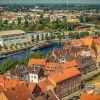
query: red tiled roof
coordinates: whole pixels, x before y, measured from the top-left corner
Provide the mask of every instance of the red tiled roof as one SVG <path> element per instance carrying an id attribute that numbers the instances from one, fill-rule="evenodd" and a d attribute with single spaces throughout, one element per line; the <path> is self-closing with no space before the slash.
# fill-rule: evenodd
<path id="1" fill-rule="evenodd" d="M 14 100 L 12 99 L 17 100 L 25 100 L 32 99 L 32 95 L 28 88 L 25 84 L 20 84 L 22 85 L 18 85 L 15 89 L 11 90 L 9 90 L 3 91 L 3 92 L 8 99 L 9 100 Z"/>
<path id="2" fill-rule="evenodd" d="M 41 90 L 41 92 L 45 93 L 47 90 L 47 81 L 45 80 L 43 81 L 42 81 L 39 83 L 38 84 Z"/>
<path id="3" fill-rule="evenodd" d="M 56 83 L 67 79 L 75 76 L 80 74 L 80 71 L 73 67 L 74 68 L 69 68 L 64 70 L 61 72 L 57 72 L 52 74 L 48 76 L 48 79 L 51 80 L 56 84 Z"/>
<path id="4" fill-rule="evenodd" d="M 49 62 L 48 61 L 44 67 L 45 67 L 45 70 L 53 70 L 51 71 L 56 70 L 56 68 L 60 65 L 57 63 Z"/>
<path id="5" fill-rule="evenodd" d="M 45 59 L 39 59 L 31 58 L 28 63 L 29 67 L 30 66 L 34 64 L 36 64 L 45 65 L 46 61 Z"/>
<path id="6" fill-rule="evenodd" d="M 30 83 L 28 84 L 28 88 L 29 88 L 32 93 L 36 85 L 36 83 Z"/>
<path id="7" fill-rule="evenodd" d="M 91 48 L 93 42 L 93 38 L 90 36 L 88 36 L 84 38 L 81 40 L 85 43 L 83 44 L 87 46 L 90 48 Z"/>
<path id="8" fill-rule="evenodd" d="M 0 93 L 5 90 L 3 86 L 1 84 L 0 87 Z"/>
<path id="9" fill-rule="evenodd" d="M 75 60 L 71 60 L 73 61 L 66 62 L 62 64 L 61 65 L 63 69 L 65 69 L 71 67 L 77 67 L 78 68 L 79 67 L 77 61 Z"/>
<path id="10" fill-rule="evenodd" d="M 2 76 L 0 76 L 0 84 L 4 85 L 4 88 L 7 89 L 15 88 L 17 85 L 24 83 L 25 82 L 18 80 L 20 79 L 7 79 L 6 77 Z"/>
<path id="11" fill-rule="evenodd" d="M 100 39 L 94 39 L 93 43 L 94 41 L 94 44 L 99 45 L 100 45 Z"/>
<path id="12" fill-rule="evenodd" d="M 87 94 L 85 93 L 83 94 L 81 94 L 80 99 L 81 100 L 100 100 L 100 95 Z"/>
<path id="13" fill-rule="evenodd" d="M 72 39 L 71 44 L 78 45 L 84 45 L 84 42 L 81 40 L 73 40 Z"/>
<path id="14" fill-rule="evenodd" d="M 3 92 L 7 98 L 9 100 L 14 100 L 12 99 L 17 100 L 19 100 L 14 98 L 16 98 L 14 92 L 11 90 L 5 90 L 7 91 L 3 91 Z"/>
<path id="15" fill-rule="evenodd" d="M 22 85 L 18 85 L 15 89 L 14 94 L 15 92 L 15 97 L 16 95 L 18 99 L 16 100 L 28 100 L 29 98 L 32 99 L 32 95 L 31 92 L 25 84 L 20 84 Z"/>

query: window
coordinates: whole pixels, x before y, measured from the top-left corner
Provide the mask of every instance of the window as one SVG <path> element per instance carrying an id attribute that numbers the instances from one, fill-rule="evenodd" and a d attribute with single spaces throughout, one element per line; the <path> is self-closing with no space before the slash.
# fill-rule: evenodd
<path id="1" fill-rule="evenodd" d="M 36 76 L 34 76 L 34 79 L 36 79 Z"/>
<path id="2" fill-rule="evenodd" d="M 33 76 L 30 77 L 33 78 Z"/>

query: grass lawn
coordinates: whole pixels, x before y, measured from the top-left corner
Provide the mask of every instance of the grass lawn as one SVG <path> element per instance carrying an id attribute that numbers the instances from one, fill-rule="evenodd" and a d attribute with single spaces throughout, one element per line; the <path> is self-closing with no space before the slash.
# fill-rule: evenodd
<path id="1" fill-rule="evenodd" d="M 93 84 L 100 83 L 100 73 L 96 75 L 91 78 L 86 80 L 84 83 L 87 84 Z"/>
<path id="2" fill-rule="evenodd" d="M 96 75 L 91 78 L 86 80 L 85 83 L 86 84 L 94 84 L 100 82 L 100 74 L 99 74 L 97 75 Z"/>

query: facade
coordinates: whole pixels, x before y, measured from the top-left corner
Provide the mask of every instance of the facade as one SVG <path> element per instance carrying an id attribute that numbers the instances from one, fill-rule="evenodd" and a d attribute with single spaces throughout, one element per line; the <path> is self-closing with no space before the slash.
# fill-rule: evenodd
<path id="1" fill-rule="evenodd" d="M 87 57 L 86 57 L 82 56 L 84 57 L 79 57 L 76 59 L 80 66 L 79 70 L 81 71 L 82 75 L 87 75 L 87 74 L 96 70 L 97 70 L 96 63 L 92 57 L 91 56 Z"/>
<path id="2" fill-rule="evenodd" d="M 26 34 L 24 31 L 20 30 L 11 30 L 7 31 L 1 31 L 0 34 L 0 45 L 2 46 L 6 46 L 4 45 L 8 46 L 22 44 L 27 42 L 31 42 L 31 35 L 30 34 Z"/>
<path id="3" fill-rule="evenodd" d="M 43 41 L 47 39 L 48 37 L 49 35 L 50 37 L 50 33 L 42 32 L 26 32 L 31 35 L 32 39 L 32 42 Z"/>
<path id="4" fill-rule="evenodd" d="M 61 99 L 64 98 L 64 97 L 69 95 L 79 90 L 80 90 L 81 82 L 81 75 L 80 71 L 79 71 L 75 68 L 69 68 L 60 72 L 55 73 L 48 76 L 48 78 L 53 85 L 55 86 L 54 91 L 57 96 Z"/>

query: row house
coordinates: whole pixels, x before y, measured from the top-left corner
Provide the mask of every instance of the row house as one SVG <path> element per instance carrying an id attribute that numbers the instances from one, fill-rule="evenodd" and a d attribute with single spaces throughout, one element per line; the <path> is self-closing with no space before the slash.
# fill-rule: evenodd
<path id="1" fill-rule="evenodd" d="M 81 71 L 82 75 L 85 75 L 93 71 L 97 70 L 96 63 L 94 59 L 90 56 L 85 56 L 81 57 L 77 57 L 76 60 L 79 64 L 80 66 L 79 70 Z"/>
<path id="2" fill-rule="evenodd" d="M 64 98 L 64 97 L 76 92 L 76 91 L 80 90 L 81 86 L 81 75 L 80 71 L 75 68 L 68 68 L 68 69 L 58 72 L 51 74 L 48 76 L 48 80 L 55 86 L 54 91 L 57 96 L 61 99 Z"/>
<path id="3" fill-rule="evenodd" d="M 94 47 L 95 45 L 96 47 L 96 65 L 99 69 L 100 65 L 100 38 L 97 38 L 93 40 Z"/>

